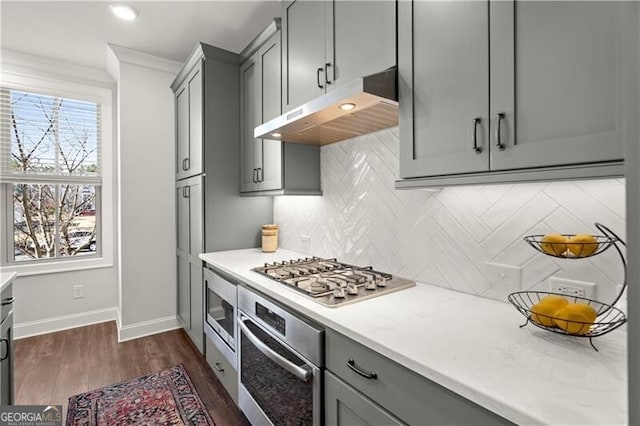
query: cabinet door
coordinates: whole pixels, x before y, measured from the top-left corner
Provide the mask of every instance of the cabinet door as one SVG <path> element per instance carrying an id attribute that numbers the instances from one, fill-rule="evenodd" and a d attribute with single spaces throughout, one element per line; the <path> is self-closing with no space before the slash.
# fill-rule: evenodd
<path id="1" fill-rule="evenodd" d="M 260 67 L 260 95 L 262 123 L 281 115 L 281 51 L 280 32 L 276 32 L 258 51 Z M 282 142 L 274 140 L 263 140 L 260 163 L 259 184 L 259 190 L 274 190 L 282 188 L 283 183 L 282 162 Z"/>
<path id="2" fill-rule="evenodd" d="M 188 186 L 184 182 L 180 182 L 176 189 L 176 202 L 177 250 L 178 254 L 183 254 L 185 255 L 189 253 L 190 245 L 189 237 L 190 233 L 189 224 L 189 199 L 186 195 Z"/>
<path id="3" fill-rule="evenodd" d="M 175 97 L 176 119 L 176 178 L 180 179 L 186 176 L 186 166 L 189 156 L 189 92 L 185 83 L 178 90 Z"/>
<path id="4" fill-rule="evenodd" d="M 325 371 L 325 392 L 324 396 L 325 404 L 325 422 L 327 426 L 366 425 L 402 425 L 403 423 L 392 415 L 341 380 L 328 371 Z"/>
<path id="5" fill-rule="evenodd" d="M 488 170 L 488 82 L 489 78 L 488 49 L 488 1 L 400 1 L 398 7 L 400 126 L 400 176 L 404 178 L 482 171 Z"/>
<path id="6" fill-rule="evenodd" d="M 632 98 L 638 89 L 637 61 L 638 47 L 638 6 L 637 2 L 591 1 L 580 2 L 550 1 L 503 1 L 491 3 L 491 111 L 494 147 L 497 142 L 497 114 L 504 113 L 500 128 L 500 142 L 505 145 L 505 150 L 491 149 L 491 168 L 495 170 L 595 162 L 623 159 L 623 140 L 636 137 L 633 128 L 639 114 Z"/>
<path id="7" fill-rule="evenodd" d="M 191 319 L 190 308 L 191 302 L 190 293 L 190 263 L 188 257 L 179 255 L 177 257 L 177 315 L 184 325 L 186 329 L 190 329 L 191 325 Z"/>
<path id="8" fill-rule="evenodd" d="M 196 177 L 187 188 L 187 196 L 189 203 L 189 253 L 193 261 L 198 261 L 198 257 L 200 253 L 204 252 L 203 236 L 204 232 L 203 223 L 203 217 L 204 213 L 203 208 L 203 186 L 201 177 Z"/>
<path id="9" fill-rule="evenodd" d="M 256 53 L 243 64 L 240 71 L 241 115 L 241 192 L 255 191 L 258 190 L 257 174 L 257 169 L 261 163 L 262 151 L 262 141 L 254 138 L 254 131 L 255 127 L 261 124 L 260 81 L 260 74 L 259 55 Z"/>
<path id="10" fill-rule="evenodd" d="M 190 265 L 190 321 L 190 334 L 192 339 L 201 352 L 203 352 L 204 336 L 203 326 L 204 318 L 204 297 L 202 273 L 202 266 L 201 262 L 191 262 Z"/>
<path id="11" fill-rule="evenodd" d="M 13 405 L 14 394 L 13 351 L 13 314 L 11 313 L 2 323 L 0 335 L 1 340 L 0 349 L 0 405 Z"/>
<path id="12" fill-rule="evenodd" d="M 331 91 L 342 84 L 347 83 L 357 78 L 379 72 L 396 65 L 396 1 L 356 1 L 332 0 L 326 3 L 326 62 L 330 64 L 327 70 L 328 74 L 327 91 Z"/>
<path id="13" fill-rule="evenodd" d="M 285 52 L 283 60 L 283 77 L 282 110 L 286 112 L 324 93 L 325 79 L 324 73 L 325 57 L 325 1 L 308 1 L 298 0 L 283 3 L 283 52 Z"/>
<path id="14" fill-rule="evenodd" d="M 202 75 L 201 68 L 197 68 L 196 72 L 192 76 L 189 81 L 189 158 L 187 175 L 192 176 L 203 172 L 202 162 L 203 152 L 203 94 Z"/>

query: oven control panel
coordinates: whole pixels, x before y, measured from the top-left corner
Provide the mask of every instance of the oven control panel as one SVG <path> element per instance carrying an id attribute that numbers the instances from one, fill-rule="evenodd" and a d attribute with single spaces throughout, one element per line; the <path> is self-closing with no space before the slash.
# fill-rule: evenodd
<path id="1" fill-rule="evenodd" d="M 282 336 L 286 336 L 286 323 L 285 319 L 261 304 L 255 301 L 255 310 L 256 316 L 282 335 Z"/>

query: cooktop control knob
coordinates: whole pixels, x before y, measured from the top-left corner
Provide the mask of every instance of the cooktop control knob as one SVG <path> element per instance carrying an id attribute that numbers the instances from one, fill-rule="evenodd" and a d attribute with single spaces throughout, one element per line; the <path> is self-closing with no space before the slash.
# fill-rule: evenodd
<path id="1" fill-rule="evenodd" d="M 372 280 L 367 280 L 367 281 L 365 285 L 365 289 L 368 290 L 375 290 L 376 288 L 376 282 Z"/>
<path id="2" fill-rule="evenodd" d="M 347 288 L 347 293 L 350 295 L 357 295 L 358 293 L 358 288 L 356 284 L 354 283 L 350 283 Z"/>
<path id="3" fill-rule="evenodd" d="M 378 278 L 377 282 L 377 286 L 380 287 L 386 287 L 386 278 L 383 276 L 382 276 Z"/>
<path id="4" fill-rule="evenodd" d="M 340 287 L 336 287 L 333 291 L 333 294 L 334 298 L 338 298 L 339 299 L 344 298 L 346 297 L 345 290 L 345 289 L 346 288 L 338 286 Z"/>

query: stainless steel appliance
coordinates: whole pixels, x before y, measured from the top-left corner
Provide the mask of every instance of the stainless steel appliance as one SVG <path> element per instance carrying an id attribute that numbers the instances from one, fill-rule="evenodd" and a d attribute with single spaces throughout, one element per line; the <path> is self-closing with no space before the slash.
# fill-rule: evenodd
<path id="1" fill-rule="evenodd" d="M 236 329 L 237 285 L 229 279 L 223 278 L 220 273 L 216 273 L 208 267 L 204 267 L 203 272 L 206 291 L 206 311 L 204 328 L 206 336 L 210 339 L 234 368 L 237 368 L 236 345 Z"/>
<path id="2" fill-rule="evenodd" d="M 273 424 L 282 425 L 320 425 L 322 420 L 322 370 L 324 366 L 324 331 L 321 327 L 247 288 L 240 286 L 238 290 L 239 328 L 240 343 L 239 348 L 239 406 L 252 424 L 257 425 Z"/>
<path id="3" fill-rule="evenodd" d="M 334 307 L 368 299 L 410 287 L 415 286 L 415 282 L 389 274 L 373 270 L 372 267 L 359 267 L 339 262 L 335 259 L 314 258 L 295 259 L 281 262 L 267 263 L 263 266 L 254 268 L 253 270 L 299 291 L 316 301 L 330 307 Z"/>

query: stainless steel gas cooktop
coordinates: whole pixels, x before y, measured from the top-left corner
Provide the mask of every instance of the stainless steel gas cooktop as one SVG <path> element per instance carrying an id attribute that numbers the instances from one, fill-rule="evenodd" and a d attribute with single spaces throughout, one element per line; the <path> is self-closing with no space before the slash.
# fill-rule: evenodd
<path id="1" fill-rule="evenodd" d="M 415 282 L 403 278 L 395 277 L 390 274 L 373 270 L 372 267 L 359 267 L 339 262 L 335 259 L 314 258 L 294 259 L 280 262 L 266 263 L 260 267 L 253 268 L 253 270 L 276 281 L 296 289 L 314 300 L 329 307 L 334 307 L 356 302 L 414 286 Z"/>

